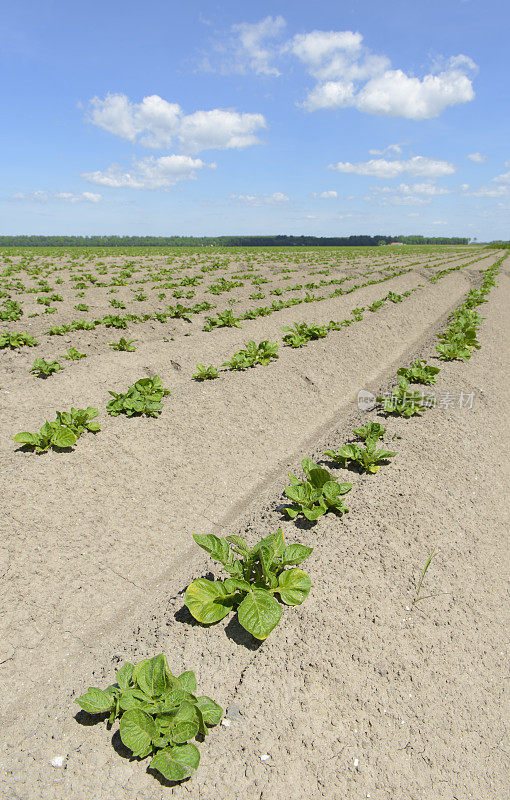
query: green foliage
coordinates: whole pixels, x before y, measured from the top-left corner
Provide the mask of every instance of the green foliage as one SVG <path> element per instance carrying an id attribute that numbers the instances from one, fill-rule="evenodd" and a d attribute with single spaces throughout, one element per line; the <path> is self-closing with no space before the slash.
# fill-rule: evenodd
<path id="1" fill-rule="evenodd" d="M 259 365 L 268 365 L 272 359 L 278 359 L 278 344 L 267 340 L 261 341 L 258 345 L 252 340 L 245 344 L 245 348 L 236 352 L 230 361 L 225 362 L 221 365 L 227 367 L 231 370 L 242 370 Z"/>
<path id="2" fill-rule="evenodd" d="M 200 756 L 198 748 L 190 741 L 198 736 L 205 737 L 209 728 L 219 724 L 223 713 L 223 709 L 207 696 L 195 694 L 197 686 L 195 675 L 191 670 L 176 677 L 170 672 L 166 657 L 161 654 L 151 659 L 145 659 L 135 665 L 127 662 L 116 672 L 116 683 L 103 690 L 95 687 L 89 687 L 88 691 L 75 701 L 88 714 L 103 716 L 108 713 L 108 721 L 110 725 L 118 718 L 120 722 L 119 734 L 123 743 L 132 752 L 133 757 L 142 759 L 152 755 L 149 767 L 158 771 L 169 781 L 178 782 L 189 778 L 199 764 Z"/>
<path id="3" fill-rule="evenodd" d="M 125 303 L 117 298 L 114 298 L 109 301 L 110 305 L 114 308 L 125 309 L 126 307 Z"/>
<path id="4" fill-rule="evenodd" d="M 302 513 L 309 521 L 315 521 L 321 516 L 330 511 L 340 515 L 349 511 L 344 505 L 342 497 L 352 488 L 352 483 L 341 483 L 327 470 L 320 467 L 309 458 L 304 458 L 301 463 L 306 479 L 302 481 L 290 472 L 291 486 L 285 487 L 285 494 L 293 502 L 293 506 L 285 508 L 285 511 L 292 520 Z"/>
<path id="5" fill-rule="evenodd" d="M 108 402 L 107 407 L 107 412 L 112 416 L 116 416 L 124 412 L 127 416 L 140 415 L 155 417 L 162 411 L 162 402 L 163 397 L 169 395 L 170 391 L 164 388 L 158 375 L 151 378 L 144 378 L 139 380 L 124 393 L 109 392 L 113 399 Z"/>
<path id="6" fill-rule="evenodd" d="M 103 317 L 102 322 L 106 327 L 113 327 L 117 328 L 124 329 L 128 327 L 128 318 L 116 315 L 107 315 Z"/>
<path id="7" fill-rule="evenodd" d="M 28 370 L 32 373 L 36 373 L 43 377 L 47 377 L 52 374 L 63 369 L 64 369 L 57 360 L 47 361 L 43 358 L 38 358 L 34 360 L 32 367 Z"/>
<path id="8" fill-rule="evenodd" d="M 324 455 L 331 457 L 333 460 L 346 466 L 349 461 L 358 464 L 362 471 L 374 474 L 379 470 L 378 462 L 389 459 L 397 454 L 395 452 L 377 448 L 377 440 L 367 438 L 364 446 L 357 444 L 349 444 L 345 445 L 337 452 L 330 450 L 325 451 Z"/>
<path id="9" fill-rule="evenodd" d="M 279 595 L 281 603 L 291 606 L 301 604 L 310 592 L 311 582 L 307 574 L 296 566 L 310 555 L 313 549 L 300 544 L 286 546 L 282 529 L 275 533 L 263 538 L 251 549 L 241 536 L 218 537 L 214 535 L 194 535 L 195 542 L 210 554 L 213 559 L 221 563 L 230 576 L 224 581 L 219 580 L 197 579 L 188 586 L 185 595 L 185 604 L 195 619 L 204 624 L 214 624 L 229 614 L 236 607 L 239 623 L 257 639 L 264 640 L 280 621 L 282 610 L 274 595 Z"/>
<path id="10" fill-rule="evenodd" d="M 188 322 L 191 322 L 190 314 L 193 313 L 193 310 L 182 305 L 179 302 L 176 306 L 168 305 L 167 307 L 168 311 L 167 313 L 170 318 L 179 318 L 183 319 Z"/>
<path id="11" fill-rule="evenodd" d="M 89 311 L 89 307 L 87 304 L 83 303 L 79 303 L 73 307 L 79 311 L 85 312 Z"/>
<path id="12" fill-rule="evenodd" d="M 10 299 L 6 299 L 2 304 L 0 308 L 0 321 L 15 321 L 21 318 L 23 312 L 21 306 L 17 302 Z"/>
<path id="13" fill-rule="evenodd" d="M 327 327 L 315 324 L 308 325 L 306 322 L 296 323 L 291 327 L 285 326 L 280 329 L 288 332 L 283 338 L 285 345 L 293 347 L 301 347 L 309 341 L 327 337 L 328 331 Z"/>
<path id="14" fill-rule="evenodd" d="M 6 348 L 15 349 L 25 346 L 36 346 L 39 342 L 27 333 L 12 333 L 5 331 L 0 334 L 0 349 Z"/>
<path id="15" fill-rule="evenodd" d="M 414 361 L 409 368 L 402 367 L 397 370 L 397 375 L 404 376 L 410 383 L 419 383 L 425 385 L 430 385 L 436 383 L 437 380 L 436 375 L 440 372 L 440 368 L 428 364 L 422 360 Z"/>
<path id="16" fill-rule="evenodd" d="M 380 423 L 371 421 L 360 428 L 354 430 L 355 435 L 364 440 L 370 439 L 376 442 L 379 439 L 383 439 L 386 432 L 384 426 Z"/>
<path id="17" fill-rule="evenodd" d="M 197 372 L 192 375 L 193 379 L 197 381 L 201 381 L 213 379 L 219 377 L 218 371 L 216 367 L 212 365 L 205 367 L 206 366 L 198 362 L 197 367 Z"/>
<path id="18" fill-rule="evenodd" d="M 384 300 L 377 300 L 368 306 L 368 310 L 372 312 L 374 312 L 384 305 Z"/>
<path id="19" fill-rule="evenodd" d="M 406 377 L 400 376 L 399 378 L 398 387 L 393 389 L 391 395 L 387 396 L 378 396 L 377 401 L 381 403 L 384 411 L 388 414 L 393 414 L 407 418 L 415 415 L 419 415 L 429 407 L 434 404 L 434 397 L 427 396 L 420 392 L 413 392 L 409 391 L 410 384 Z"/>
<path id="20" fill-rule="evenodd" d="M 70 347 L 65 354 L 62 355 L 62 357 L 72 361 L 76 361 L 87 357 L 87 355 L 79 351 L 74 347 Z"/>
<path id="21" fill-rule="evenodd" d="M 402 295 L 389 291 L 387 295 L 387 299 L 394 303 L 402 302 L 404 300 L 403 299 Z"/>
<path id="22" fill-rule="evenodd" d="M 136 350 L 134 343 L 138 341 L 137 339 L 133 339 L 129 340 L 124 337 L 121 337 L 118 342 L 109 343 L 109 346 L 113 349 L 117 351 L 123 351 L 132 352 Z"/>
<path id="23" fill-rule="evenodd" d="M 241 328 L 240 319 L 235 317 L 231 309 L 228 309 L 222 312 L 218 312 L 216 318 L 211 317 L 207 317 L 207 321 L 203 328 L 204 331 L 210 331 L 215 328 L 224 327 L 236 327 Z"/>
<path id="24" fill-rule="evenodd" d="M 76 409 L 72 407 L 70 412 L 56 412 L 56 418 L 54 422 L 46 421 L 38 433 L 22 432 L 17 434 L 13 437 L 15 441 L 25 446 L 33 448 L 36 452 L 41 453 L 47 451 L 50 447 L 57 449 L 72 447 L 85 430 L 95 433 L 100 430 L 100 424 L 94 421 L 98 414 L 98 409 L 91 407 L 84 409 Z"/>
<path id="25" fill-rule="evenodd" d="M 476 311 L 472 309 L 473 295 L 468 299 L 469 305 L 464 304 L 451 315 L 448 327 L 438 336 L 441 343 L 435 347 L 441 360 L 451 360 L 458 359 L 466 361 L 470 359 L 474 349 L 480 349 L 481 346 L 477 339 L 477 329 L 480 325 L 482 319 Z M 478 298 L 477 304 L 485 302 L 482 298 Z"/>

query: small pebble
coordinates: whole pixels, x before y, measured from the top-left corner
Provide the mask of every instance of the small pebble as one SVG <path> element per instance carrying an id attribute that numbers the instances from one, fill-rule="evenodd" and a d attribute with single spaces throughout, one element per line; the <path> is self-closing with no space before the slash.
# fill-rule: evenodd
<path id="1" fill-rule="evenodd" d="M 54 756 L 51 760 L 51 765 L 56 768 L 61 768 L 64 764 L 65 760 L 65 756 Z"/>
<path id="2" fill-rule="evenodd" d="M 263 754 L 260 756 L 260 760 L 264 762 L 269 760 L 270 759 L 270 755 L 266 753 L 267 754 Z"/>
<path id="3" fill-rule="evenodd" d="M 221 720 L 221 725 L 225 726 L 226 727 L 230 727 L 231 723 L 230 719 L 224 718 Z"/>
<path id="4" fill-rule="evenodd" d="M 356 757 L 353 762 L 355 768 L 357 768 L 359 764 L 359 761 Z"/>

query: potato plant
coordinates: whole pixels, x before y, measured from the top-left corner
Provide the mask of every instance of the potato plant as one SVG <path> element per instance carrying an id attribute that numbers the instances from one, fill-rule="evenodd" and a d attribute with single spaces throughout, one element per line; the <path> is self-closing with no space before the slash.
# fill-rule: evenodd
<path id="1" fill-rule="evenodd" d="M 370 439 L 376 441 L 379 439 L 383 439 L 386 432 L 386 430 L 381 423 L 370 421 L 363 426 L 357 429 L 354 429 L 354 434 L 362 440 L 366 440 Z"/>
<path id="2" fill-rule="evenodd" d="M 256 638 L 262 640 L 266 638 L 280 621 L 282 613 L 280 603 L 291 606 L 300 604 L 306 599 L 311 587 L 310 577 L 296 566 L 310 555 L 313 549 L 301 544 L 285 545 L 283 530 L 279 529 L 276 533 L 263 538 L 251 549 L 241 536 L 218 537 L 214 535 L 193 535 L 196 543 L 222 565 L 230 577 L 224 580 L 210 580 L 202 578 L 193 581 L 188 587 L 185 594 L 185 603 L 192 616 L 203 624 L 215 624 L 237 608 L 238 622 Z"/>
<path id="3" fill-rule="evenodd" d="M 5 330 L 0 336 L 0 349 L 6 348 L 17 349 L 23 346 L 27 346 L 32 347 L 37 345 L 38 341 L 27 333 L 11 333 Z"/>
<path id="4" fill-rule="evenodd" d="M 13 437 L 16 442 L 28 447 L 32 447 L 37 453 L 45 452 L 51 448 L 58 449 L 72 447 L 84 431 L 96 433 L 100 430 L 100 424 L 94 421 L 98 414 L 98 409 L 91 407 L 84 409 L 76 409 L 72 407 L 70 412 L 56 412 L 56 419 L 52 422 L 46 421 L 38 433 L 20 432 Z"/>
<path id="5" fill-rule="evenodd" d="M 278 344 L 267 340 L 263 340 L 257 345 L 255 341 L 251 340 L 245 344 L 245 348 L 236 352 L 230 361 L 225 362 L 221 365 L 231 370 L 242 370 L 259 365 L 267 365 L 274 359 L 278 359 Z"/>
<path id="6" fill-rule="evenodd" d="M 121 337 L 118 342 L 112 342 L 108 344 L 113 350 L 120 351 L 133 352 L 137 349 L 133 344 L 139 340 L 135 339 L 126 339 L 125 337 Z"/>
<path id="7" fill-rule="evenodd" d="M 43 358 L 38 358 L 34 360 L 32 367 L 28 370 L 32 373 L 37 374 L 41 377 L 47 377 L 56 372 L 64 369 L 57 360 L 48 361 Z"/>
<path id="8" fill-rule="evenodd" d="M 197 381 L 201 381 L 213 379 L 219 377 L 219 373 L 217 368 L 213 364 L 207 367 L 199 362 L 196 367 L 198 371 L 192 375 L 193 379 Z"/>
<path id="9" fill-rule="evenodd" d="M 337 452 L 330 450 L 325 451 L 324 454 L 344 466 L 349 462 L 357 464 L 362 471 L 369 473 L 374 474 L 379 470 L 380 466 L 378 465 L 380 461 L 385 461 L 396 455 L 396 452 L 387 450 L 381 448 L 377 448 L 377 440 L 367 438 L 364 446 L 357 444 L 346 444 Z"/>
<path id="10" fill-rule="evenodd" d="M 107 405 L 107 412 L 112 416 L 117 416 L 124 412 L 127 416 L 140 415 L 144 415 L 153 417 L 157 417 L 162 409 L 162 402 L 163 397 L 169 395 L 170 391 L 164 388 L 158 374 L 151 378 L 144 378 L 139 380 L 124 393 L 117 393 L 108 391 L 112 398 Z"/>
<path id="11" fill-rule="evenodd" d="M 74 347 L 70 347 L 62 357 L 68 360 L 75 361 L 80 360 L 87 357 L 86 354 L 79 351 Z"/>
<path id="12" fill-rule="evenodd" d="M 381 403 L 384 411 L 388 414 L 393 414 L 407 418 L 423 413 L 427 408 L 434 404 L 434 398 L 417 391 L 413 392 L 409 390 L 410 384 L 406 377 L 400 376 L 399 378 L 398 387 L 394 388 L 389 396 L 378 396 L 377 401 Z"/>
<path id="13" fill-rule="evenodd" d="M 304 458 L 301 463 L 306 478 L 302 481 L 290 472 L 291 485 L 285 488 L 285 494 L 293 502 L 292 506 L 284 508 L 290 519 L 295 519 L 299 514 L 303 514 L 308 521 L 315 521 L 321 516 L 330 511 L 340 516 L 349 511 L 344 505 L 343 496 L 352 489 L 352 484 L 347 482 L 341 483 L 327 470 L 320 467 L 309 458 Z"/>
<path id="14" fill-rule="evenodd" d="M 86 713 L 104 718 L 108 714 L 108 724 L 112 725 L 116 719 L 120 719 L 119 730 L 121 741 L 132 753 L 133 758 L 143 759 L 152 756 L 148 767 L 156 770 L 168 781 L 179 782 L 190 777 L 199 765 L 200 755 L 198 748 L 191 740 L 208 735 L 210 727 L 217 726 L 223 714 L 223 709 L 208 696 L 196 694 L 197 683 L 194 672 L 188 670 L 176 677 L 170 672 L 166 656 L 161 654 L 149 659 L 145 659 L 135 664 L 127 662 L 116 672 L 116 682 L 104 690 L 93 687 L 75 701 Z"/>
<path id="15" fill-rule="evenodd" d="M 419 383 L 425 385 L 430 385 L 436 383 L 437 379 L 436 375 L 440 372 L 440 368 L 427 364 L 427 362 L 422 360 L 414 361 L 409 368 L 402 367 L 397 370 L 397 375 L 405 377 L 410 383 Z"/>

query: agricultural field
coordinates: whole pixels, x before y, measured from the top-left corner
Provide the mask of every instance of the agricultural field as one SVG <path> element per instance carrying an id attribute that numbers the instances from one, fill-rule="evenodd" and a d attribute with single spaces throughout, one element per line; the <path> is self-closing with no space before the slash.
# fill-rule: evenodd
<path id="1" fill-rule="evenodd" d="M 0 471 L 2 604 L 0 645 L 2 744 L 0 797 L 10 800 L 156 800 L 172 796 L 204 800 L 332 800 L 504 800 L 506 796 L 503 697 L 506 686 L 505 639 L 506 465 L 508 446 L 509 251 L 470 246 L 389 246 L 376 248 L 14 249 L 0 250 Z"/>

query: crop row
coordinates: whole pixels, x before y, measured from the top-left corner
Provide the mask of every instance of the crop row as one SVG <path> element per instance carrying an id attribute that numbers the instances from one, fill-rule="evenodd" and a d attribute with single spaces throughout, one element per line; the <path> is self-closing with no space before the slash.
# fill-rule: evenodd
<path id="1" fill-rule="evenodd" d="M 162 654 L 135 664 L 127 663 L 117 672 L 115 683 L 103 690 L 92 686 L 76 702 L 89 714 L 107 716 L 110 724 L 120 718 L 120 738 L 138 759 L 152 755 L 150 766 L 169 780 L 178 782 L 189 777 L 199 764 L 200 754 L 192 740 L 220 722 L 223 711 L 215 702 L 206 696 L 196 694 L 196 679 L 191 671 L 174 678 L 165 658 Z M 264 640 L 278 624 L 282 616 L 282 606 L 297 606 L 304 602 L 311 589 L 310 577 L 298 566 L 312 554 L 314 549 L 300 543 L 286 544 L 282 529 L 251 546 L 240 536 L 193 535 L 195 542 L 220 564 L 228 577 L 218 580 L 199 578 L 192 581 L 186 589 L 185 604 L 194 618 L 204 625 L 213 625 L 235 610 L 240 624 L 257 639 Z M 336 476 L 306 457 L 302 462 L 303 479 L 291 474 L 285 493 L 292 503 L 284 512 L 293 520 L 301 514 L 313 524 L 327 512 L 340 516 L 347 512 L 343 498 L 352 488 L 352 483 L 340 482 Z M 361 471 L 373 474 L 398 453 L 379 447 L 379 440 L 384 438 L 385 430 L 381 423 L 372 420 L 353 432 L 357 440 L 344 445 L 337 451 L 328 449 L 323 455 L 340 465 L 353 464 Z M 411 383 L 434 384 L 440 369 L 420 360 L 397 371 L 398 385 L 392 392 L 390 399 L 384 396 L 377 398 L 385 414 L 419 416 L 426 407 L 409 388 Z M 470 291 L 465 300 L 451 316 L 447 328 L 438 336 L 441 342 L 450 336 L 464 335 L 463 348 L 470 352 L 479 346 L 468 331 L 479 326 L 481 318 L 472 316 L 473 308 L 486 302 L 486 296 L 494 284 L 501 260 L 484 272 L 480 289 Z M 432 553 L 421 575 L 415 602 L 419 600 L 421 584 L 431 559 Z M 464 356 L 438 351 L 441 358 L 450 360 Z"/>

